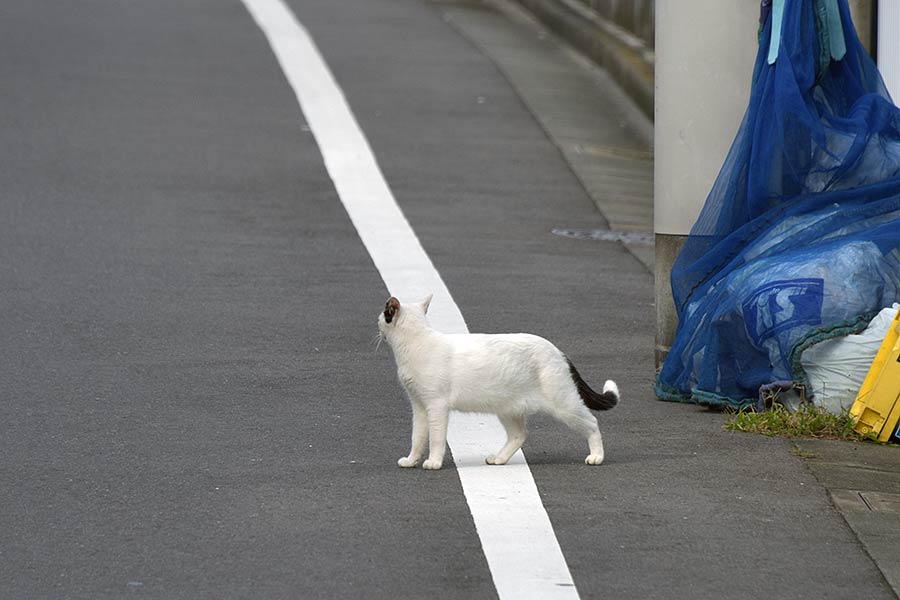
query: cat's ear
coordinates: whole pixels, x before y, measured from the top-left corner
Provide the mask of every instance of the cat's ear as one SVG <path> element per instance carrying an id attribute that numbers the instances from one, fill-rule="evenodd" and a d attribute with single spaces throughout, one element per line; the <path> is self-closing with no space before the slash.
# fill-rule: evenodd
<path id="1" fill-rule="evenodd" d="M 399 311 L 400 309 L 400 303 L 398 299 L 392 296 L 386 303 L 384 311 L 384 317 L 386 323 L 391 323 Z"/>
<path id="2" fill-rule="evenodd" d="M 421 303 L 423 313 L 427 314 L 428 309 L 433 298 L 433 294 L 429 294 Z"/>

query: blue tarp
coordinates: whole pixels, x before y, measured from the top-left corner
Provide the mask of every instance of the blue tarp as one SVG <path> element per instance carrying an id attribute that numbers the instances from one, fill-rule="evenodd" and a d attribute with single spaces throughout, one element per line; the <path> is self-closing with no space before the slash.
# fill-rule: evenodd
<path id="1" fill-rule="evenodd" d="M 803 350 L 821 340 L 860 331 L 880 309 L 900 300 L 900 110 L 893 105 L 876 67 L 856 36 L 846 0 L 776 0 L 774 11 L 764 2 L 759 49 L 754 69 L 750 102 L 738 133 L 700 215 L 672 270 L 672 289 L 679 320 L 675 340 L 657 380 L 656 393 L 662 399 L 742 408 L 756 403 L 760 387 L 778 381 L 806 382 L 799 359 Z M 779 41 L 775 63 L 769 64 L 773 40 Z"/>

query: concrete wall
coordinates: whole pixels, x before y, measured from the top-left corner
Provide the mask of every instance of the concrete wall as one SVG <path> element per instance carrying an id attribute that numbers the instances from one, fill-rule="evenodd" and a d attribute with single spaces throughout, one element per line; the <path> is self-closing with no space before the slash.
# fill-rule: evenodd
<path id="1" fill-rule="evenodd" d="M 653 49 L 655 32 L 655 0 L 579 0 L 584 4 L 593 9 L 596 13 L 642 39 L 649 47 Z"/>

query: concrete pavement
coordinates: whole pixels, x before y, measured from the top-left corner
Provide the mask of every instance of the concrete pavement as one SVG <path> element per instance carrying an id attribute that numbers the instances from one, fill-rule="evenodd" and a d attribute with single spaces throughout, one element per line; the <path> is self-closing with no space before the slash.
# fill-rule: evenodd
<path id="1" fill-rule="evenodd" d="M 900 477 L 900 447 L 821 440 L 802 440 L 795 443 L 796 454 L 803 458 L 821 486 L 827 489 L 834 507 L 844 518 L 895 592 L 900 598 Z M 548 28 L 556 33 L 561 43 L 576 48 L 607 69 L 636 105 L 646 109 L 653 106 L 648 94 L 652 94 L 652 56 L 635 45 L 628 46 L 621 38 L 610 34 L 615 28 L 581 4 L 572 0 L 518 0 Z M 623 209 L 620 205 L 597 200 L 597 194 L 592 194 L 601 212 L 611 224 L 634 215 L 634 209 Z M 645 206 L 651 195 L 633 200 L 632 205 Z M 572 169 L 579 172 L 576 162 Z M 596 106 L 603 104 L 598 97 Z M 587 121 L 590 116 L 580 116 Z"/>
<path id="2" fill-rule="evenodd" d="M 0 340 L 0 413 L 0 597 L 117 598 L 130 593 L 157 598 L 491 598 L 493 582 L 452 463 L 439 473 L 398 469 L 396 459 L 406 450 L 410 418 L 385 347 L 374 352 L 375 316 L 388 294 L 327 178 L 318 149 L 262 35 L 239 3 L 203 0 L 130 3 L 99 0 L 77 7 L 42 0 L 3 6 L 0 73 L 10 85 L 0 126 L 6 144 L 0 167 Z M 611 226 L 562 152 L 544 104 L 526 99 L 524 78 L 492 51 L 515 39 L 490 6 L 402 0 L 291 0 L 290 5 L 315 38 L 367 136 L 398 201 L 475 332 L 531 331 L 557 342 L 592 384 L 613 377 L 623 392 L 623 404 L 601 418 L 608 463 L 594 470 L 582 464 L 584 443 L 552 420 L 535 418 L 524 451 L 581 598 L 891 597 L 891 591 L 850 529 L 833 510 L 829 496 L 785 441 L 724 432 L 720 413 L 653 401 L 652 278 L 644 263 L 615 238 L 555 236 L 554 228 L 606 231 Z M 555 89 L 573 86 L 585 106 L 626 115 L 616 93 L 594 76 L 554 78 L 567 67 L 551 66 Z M 590 144 L 639 161 L 631 187 L 645 190 L 646 141 L 628 126 L 619 138 Z M 530 42 L 506 60 L 533 57 Z"/>
<path id="3" fill-rule="evenodd" d="M 531 15 L 512 1 L 490 2 L 491 10 L 473 10 L 469 7 L 448 5 L 443 9 L 448 21 L 491 59 L 508 80 L 557 148 L 606 221 L 609 231 L 571 227 L 557 228 L 556 233 L 579 239 L 603 239 L 620 242 L 653 273 L 653 232 L 652 191 L 653 181 L 652 122 L 606 72 L 539 25 Z"/>
<path id="4" fill-rule="evenodd" d="M 827 489 L 835 507 L 843 516 L 896 594 L 900 596 L 900 490 L 900 447 L 879 445 L 872 443 L 858 444 L 824 440 L 801 440 L 796 443 L 797 451 L 821 485 Z"/>

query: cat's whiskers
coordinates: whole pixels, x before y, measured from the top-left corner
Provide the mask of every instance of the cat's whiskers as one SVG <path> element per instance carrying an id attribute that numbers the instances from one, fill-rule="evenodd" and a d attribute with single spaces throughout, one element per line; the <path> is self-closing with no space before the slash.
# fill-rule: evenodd
<path id="1" fill-rule="evenodd" d="M 383 336 L 382 336 L 381 332 L 379 332 L 374 339 L 373 342 L 375 345 L 375 352 L 377 353 L 379 349 L 381 344 L 384 340 Z"/>

